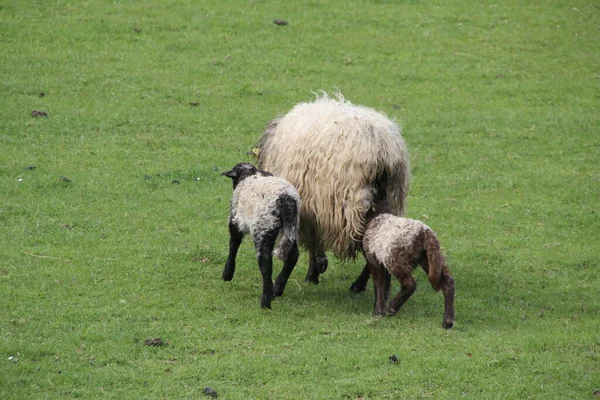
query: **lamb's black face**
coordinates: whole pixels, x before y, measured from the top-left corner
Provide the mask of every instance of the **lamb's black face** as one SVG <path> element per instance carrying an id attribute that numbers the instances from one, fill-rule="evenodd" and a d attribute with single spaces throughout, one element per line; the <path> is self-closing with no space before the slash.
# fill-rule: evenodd
<path id="1" fill-rule="evenodd" d="M 269 172 L 264 171 L 257 168 L 253 165 L 248 163 L 239 163 L 233 167 L 230 171 L 223 172 L 222 175 L 226 176 L 231 178 L 233 182 L 233 188 L 235 188 L 242 180 L 246 178 L 254 175 L 271 176 Z"/>

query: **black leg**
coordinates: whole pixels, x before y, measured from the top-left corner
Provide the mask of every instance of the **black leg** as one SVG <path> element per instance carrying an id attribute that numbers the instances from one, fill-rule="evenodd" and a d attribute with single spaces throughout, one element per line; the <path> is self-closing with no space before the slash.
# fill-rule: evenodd
<path id="1" fill-rule="evenodd" d="M 232 280 L 234 275 L 236 263 L 236 258 L 238 250 L 243 238 L 243 233 L 239 230 L 235 224 L 230 222 L 229 224 L 230 238 L 229 251 L 229 255 L 224 268 L 222 275 L 223 280 L 228 281 Z"/>
<path id="2" fill-rule="evenodd" d="M 369 278 L 370 275 L 368 265 L 365 265 L 364 269 L 363 270 L 357 279 L 352 284 L 350 288 L 351 292 L 359 293 L 365 291 Z M 389 288 L 388 286 L 388 290 L 389 292 Z"/>
<path id="3" fill-rule="evenodd" d="M 305 279 L 306 282 L 317 284 L 319 283 L 319 275 L 324 272 L 325 272 L 328 266 L 328 262 L 327 257 L 325 253 L 322 249 L 319 249 L 315 252 L 309 249 L 309 267 L 308 272 Z"/>
<path id="4" fill-rule="evenodd" d="M 276 280 L 273 291 L 274 291 L 274 296 L 281 296 L 283 293 L 288 280 L 296 264 L 299 257 L 299 252 L 298 248 L 297 243 L 294 243 L 293 246 L 284 262 L 283 268 Z"/>
<path id="5" fill-rule="evenodd" d="M 271 302 L 274 296 L 273 293 L 272 268 L 272 255 L 279 229 L 270 232 L 259 238 L 259 242 L 255 240 L 255 246 L 257 250 L 257 255 L 259 267 L 262 276 L 263 286 L 263 290 L 261 300 L 261 307 L 271 309 Z"/>

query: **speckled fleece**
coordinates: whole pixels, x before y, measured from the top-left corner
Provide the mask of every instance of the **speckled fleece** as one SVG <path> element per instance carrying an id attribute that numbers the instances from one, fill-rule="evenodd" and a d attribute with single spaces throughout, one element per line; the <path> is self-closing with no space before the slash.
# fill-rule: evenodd
<path id="1" fill-rule="evenodd" d="M 278 227 L 280 223 L 280 210 L 277 209 L 277 199 L 283 195 L 288 195 L 296 200 L 298 205 L 300 204 L 300 197 L 297 190 L 285 179 L 271 176 L 254 175 L 244 179 L 239 183 L 234 191 L 231 203 L 231 211 L 230 220 L 244 233 L 250 233 L 254 238 L 261 237 L 268 232 Z M 290 232 L 285 232 L 286 236 L 293 241 L 297 240 L 295 232 L 293 237 L 289 237 Z"/>
<path id="2" fill-rule="evenodd" d="M 363 240 L 363 251 L 367 260 L 378 261 L 376 264 L 382 263 L 389 270 L 400 253 L 409 264 L 422 254 L 424 241 L 424 232 L 431 229 L 420 221 L 395 216 L 388 214 L 380 214 L 368 223 Z"/>

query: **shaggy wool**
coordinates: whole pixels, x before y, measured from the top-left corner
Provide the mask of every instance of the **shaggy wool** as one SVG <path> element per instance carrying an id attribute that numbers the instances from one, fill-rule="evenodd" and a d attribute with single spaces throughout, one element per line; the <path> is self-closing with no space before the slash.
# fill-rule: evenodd
<path id="1" fill-rule="evenodd" d="M 312 250 L 321 248 L 331 250 L 342 260 L 355 257 L 360 249 L 366 223 L 366 213 L 379 199 L 387 202 L 393 215 L 404 215 L 410 179 L 407 148 L 398 125 L 381 113 L 366 107 L 354 105 L 344 99 L 341 94 L 331 97 L 323 93 L 312 102 L 299 104 L 282 117 L 270 122 L 260 142 L 259 165 L 277 176 L 285 178 L 297 188 L 302 199 L 300 221 L 300 244 Z"/>

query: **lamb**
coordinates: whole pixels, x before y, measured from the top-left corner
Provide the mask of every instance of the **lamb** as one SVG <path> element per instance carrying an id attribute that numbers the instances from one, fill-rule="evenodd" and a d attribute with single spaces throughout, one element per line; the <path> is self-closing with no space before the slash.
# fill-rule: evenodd
<path id="1" fill-rule="evenodd" d="M 233 279 L 236 263 L 236 256 L 244 234 L 251 233 L 257 253 L 258 262 L 263 281 L 263 289 L 260 307 L 270 309 L 273 297 L 282 295 L 290 275 L 297 262 L 299 254 L 297 242 L 299 225 L 300 199 L 298 192 L 290 183 L 248 163 L 241 163 L 221 174 L 232 179 L 234 191 L 230 206 L 229 227 L 230 236 L 229 253 L 222 275 L 223 280 L 228 281 Z M 272 275 L 272 257 L 273 253 L 284 261 L 284 265 L 273 286 Z M 280 237 L 277 249 L 274 250 L 278 236 Z"/>
<path id="2" fill-rule="evenodd" d="M 305 281 L 319 284 L 319 274 L 325 272 L 328 262 L 324 251 L 331 249 L 341 260 L 354 259 L 360 250 L 368 210 L 381 201 L 389 203 L 392 214 L 401 215 L 405 212 L 409 183 L 409 161 L 406 145 L 396 124 L 380 113 L 370 108 L 351 104 L 340 94 L 332 98 L 323 93 L 312 103 L 299 103 L 285 115 L 270 122 L 257 146 L 258 166 L 290 181 L 298 190 L 302 198 L 299 240 L 301 245 L 309 250 L 309 268 Z M 350 289 L 357 292 L 364 291 L 369 277 L 369 270 L 365 267 L 363 272 Z"/>
<path id="3" fill-rule="evenodd" d="M 434 232 L 421 221 L 399 217 L 383 212 L 373 212 L 368 216 L 369 220 L 363 239 L 363 253 L 373 279 L 375 296 L 374 309 L 374 315 L 394 315 L 411 296 L 416 291 L 416 282 L 412 275 L 412 271 L 420 264 L 428 275 L 428 279 L 433 289 L 437 291 L 441 289 L 444 295 L 445 308 L 442 326 L 446 329 L 452 328 L 454 324 L 454 281 L 440 251 L 440 244 Z M 391 301 L 386 312 L 385 304 L 390 288 L 390 273 L 400 281 L 401 288 L 399 292 Z"/>

